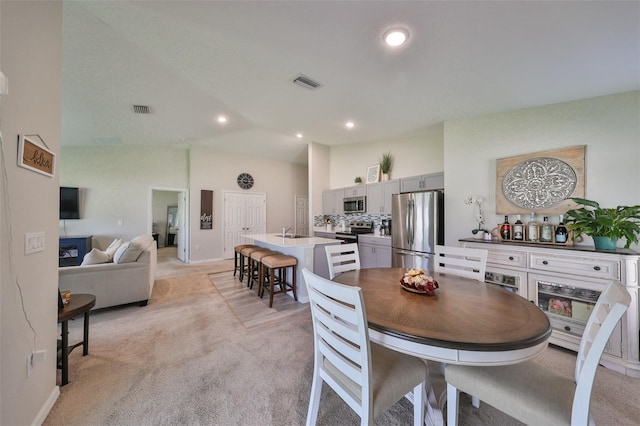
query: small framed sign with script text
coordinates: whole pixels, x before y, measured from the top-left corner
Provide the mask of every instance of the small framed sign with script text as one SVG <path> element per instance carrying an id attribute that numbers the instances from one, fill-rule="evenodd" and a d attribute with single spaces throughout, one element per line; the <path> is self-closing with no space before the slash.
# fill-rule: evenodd
<path id="1" fill-rule="evenodd" d="M 55 154 L 42 145 L 45 145 L 39 135 L 19 135 L 18 156 L 18 166 L 25 168 L 50 177 L 53 177 L 55 173 Z"/>

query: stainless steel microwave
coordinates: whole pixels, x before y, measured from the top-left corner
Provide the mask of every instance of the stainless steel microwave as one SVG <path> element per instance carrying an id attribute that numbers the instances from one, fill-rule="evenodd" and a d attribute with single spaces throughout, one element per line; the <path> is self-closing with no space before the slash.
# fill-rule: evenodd
<path id="1" fill-rule="evenodd" d="M 347 197 L 343 199 L 343 208 L 345 213 L 366 213 L 366 196 L 359 196 L 357 197 Z"/>

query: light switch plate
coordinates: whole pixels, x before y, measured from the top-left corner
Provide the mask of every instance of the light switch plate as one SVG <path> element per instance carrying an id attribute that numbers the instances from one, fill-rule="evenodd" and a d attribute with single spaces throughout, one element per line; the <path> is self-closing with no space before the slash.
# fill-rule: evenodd
<path id="1" fill-rule="evenodd" d="M 44 232 L 38 232 L 34 233 L 25 233 L 25 255 L 33 254 L 34 253 L 44 251 L 45 247 L 45 236 Z"/>

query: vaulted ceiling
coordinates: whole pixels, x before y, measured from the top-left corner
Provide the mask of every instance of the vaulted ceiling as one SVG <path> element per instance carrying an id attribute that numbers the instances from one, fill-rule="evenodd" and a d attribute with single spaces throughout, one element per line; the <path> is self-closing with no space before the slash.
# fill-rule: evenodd
<path id="1" fill-rule="evenodd" d="M 134 144 L 183 146 L 195 144 L 305 164 L 307 142 L 330 145 L 391 140 L 410 136 L 437 122 L 640 89 L 640 2 L 515 1 L 104 1 L 68 1 L 64 2 L 63 57 L 62 145 L 125 145 Z M 408 44 L 393 50 L 382 45 L 382 34 L 388 28 L 399 25 L 410 31 Z M 312 91 L 291 83 L 301 73 L 322 84 Z M 150 105 L 150 114 L 134 114 L 132 105 Z M 228 116 L 226 125 L 216 122 L 217 115 Z M 354 129 L 345 129 L 347 119 L 355 122 Z"/>

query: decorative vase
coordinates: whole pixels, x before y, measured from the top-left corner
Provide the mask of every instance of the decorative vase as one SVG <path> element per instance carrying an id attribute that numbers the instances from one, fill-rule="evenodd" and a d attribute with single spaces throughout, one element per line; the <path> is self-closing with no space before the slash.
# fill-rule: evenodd
<path id="1" fill-rule="evenodd" d="M 596 250 L 616 250 L 617 246 L 617 239 L 601 236 L 593 236 L 594 243 Z"/>
<path id="2" fill-rule="evenodd" d="M 382 173 L 382 181 L 388 181 L 389 179 L 389 174 L 387 173 Z"/>

